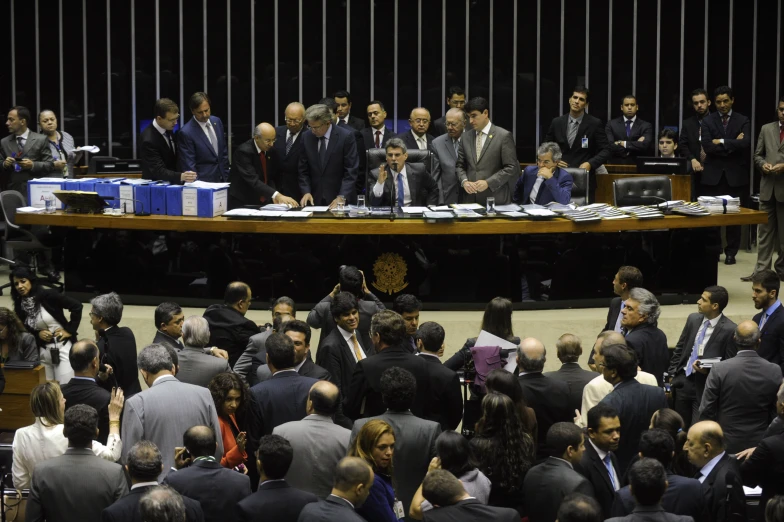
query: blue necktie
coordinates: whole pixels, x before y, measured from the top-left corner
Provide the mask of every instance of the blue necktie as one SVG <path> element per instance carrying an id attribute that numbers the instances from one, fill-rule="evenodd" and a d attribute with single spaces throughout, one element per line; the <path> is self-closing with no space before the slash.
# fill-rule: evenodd
<path id="1" fill-rule="evenodd" d="M 323 136 L 319 138 L 319 158 L 322 169 L 326 163 L 327 153 L 327 145 L 326 138 Z"/>
<path id="2" fill-rule="evenodd" d="M 627 138 L 630 137 L 631 132 L 632 120 L 626 120 L 626 136 Z"/>
<path id="3" fill-rule="evenodd" d="M 768 314 L 766 312 L 763 316 L 761 321 L 760 322 L 759 329 L 761 332 L 763 328 L 766 323 L 768 318 Z"/>
<path id="4" fill-rule="evenodd" d="M 621 307 L 614 329 L 614 331 L 618 332 L 622 332 L 621 322 L 624 314 L 620 313 L 625 309 L 625 301 L 621 301 Z"/>
<path id="5" fill-rule="evenodd" d="M 608 453 L 603 460 L 611 481 L 614 490 L 616 491 L 619 489 L 614 477 L 610 453 Z"/>
<path id="6" fill-rule="evenodd" d="M 401 173 L 398 173 L 397 178 L 397 200 L 398 206 L 402 208 L 404 205 L 404 192 L 403 177 Z"/>
<path id="7" fill-rule="evenodd" d="M 696 340 L 691 354 L 686 367 L 685 372 L 686 376 L 690 376 L 693 372 L 692 365 L 697 360 L 698 356 L 699 347 L 703 342 L 708 328 L 710 324 L 710 320 L 705 320 L 704 325 L 702 329 L 699 333 Z"/>
<path id="8" fill-rule="evenodd" d="M 18 147 L 20 152 L 22 152 L 24 147 L 24 138 L 23 138 L 20 136 L 18 136 L 17 139 Z"/>

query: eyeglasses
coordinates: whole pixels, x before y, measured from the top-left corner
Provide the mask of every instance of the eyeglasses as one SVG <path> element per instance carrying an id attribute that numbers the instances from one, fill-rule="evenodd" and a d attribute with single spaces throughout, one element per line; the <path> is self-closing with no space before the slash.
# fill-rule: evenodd
<path id="1" fill-rule="evenodd" d="M 310 126 L 310 129 L 313 130 L 319 129 L 323 127 L 328 124 L 328 122 L 324 122 L 319 125 L 315 126 Z"/>
<path id="2" fill-rule="evenodd" d="M 455 128 L 460 126 L 460 123 L 458 122 L 446 122 L 445 125 L 445 127 L 450 128 Z"/>
<path id="3" fill-rule="evenodd" d="M 292 124 L 297 125 L 301 123 L 302 123 L 303 120 L 301 119 L 296 120 L 287 118 L 285 118 L 285 122 L 289 124 Z"/>
<path id="4" fill-rule="evenodd" d="M 418 118 L 416 119 L 411 119 L 410 121 L 415 123 L 418 124 L 423 124 L 428 123 L 431 121 L 428 119 Z"/>

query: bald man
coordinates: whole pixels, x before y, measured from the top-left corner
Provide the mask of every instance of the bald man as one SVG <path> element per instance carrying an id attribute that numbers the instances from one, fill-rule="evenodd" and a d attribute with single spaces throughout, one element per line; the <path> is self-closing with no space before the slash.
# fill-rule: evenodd
<path id="1" fill-rule="evenodd" d="M 687 452 L 689 461 L 699 470 L 695 477 L 701 482 L 708 501 L 710 515 L 706 519 L 715 522 L 727 522 L 745 520 L 745 496 L 743 491 L 739 464 L 734 455 L 730 455 L 725 449 L 724 434 L 720 425 L 713 421 L 703 421 L 695 424 L 689 429 L 686 442 L 683 449 Z M 726 501 L 730 494 L 729 505 Z M 728 492 L 728 486 L 733 487 Z"/>
<path id="2" fill-rule="evenodd" d="M 408 150 L 425 150 L 432 149 L 432 142 L 434 138 L 432 135 L 427 133 L 431 120 L 430 112 L 426 108 L 419 107 L 411 110 L 409 121 L 411 129 L 394 136 L 403 140 Z"/>
<path id="3" fill-rule="evenodd" d="M 276 141 L 276 129 L 268 123 L 261 123 L 256 127 L 252 138 L 238 147 L 234 153 L 233 161 L 229 177 L 230 185 L 228 195 L 228 207 L 232 209 L 249 205 L 258 206 L 271 203 L 286 204 L 292 207 L 299 207 L 298 202 L 294 199 L 283 194 L 275 188 L 279 182 L 279 169 L 280 159 L 277 152 L 273 147 Z"/>
<path id="4" fill-rule="evenodd" d="M 302 197 L 298 182 L 298 166 L 300 157 L 302 153 L 302 140 L 299 139 L 306 128 L 305 111 L 304 105 L 299 102 L 292 102 L 285 108 L 285 124 L 275 127 L 277 138 L 273 148 L 279 158 L 279 165 L 278 188 L 285 194 L 299 201 Z"/>

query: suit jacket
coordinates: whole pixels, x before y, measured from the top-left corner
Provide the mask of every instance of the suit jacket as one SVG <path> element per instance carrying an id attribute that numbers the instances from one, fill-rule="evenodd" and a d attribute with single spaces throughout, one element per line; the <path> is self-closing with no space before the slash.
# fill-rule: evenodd
<path id="1" fill-rule="evenodd" d="M 182 170 L 178 172 L 175 152 L 171 150 L 167 140 L 155 127 L 152 123 L 140 134 L 140 154 L 142 162 L 142 178 L 152 180 L 168 181 L 172 184 L 182 184 L 181 177 Z M 176 141 L 173 136 L 171 141 Z"/>
<path id="2" fill-rule="evenodd" d="M 701 149 L 700 134 L 701 121 L 696 114 L 683 120 L 682 126 L 679 138 L 679 145 L 677 150 L 690 161 L 696 158 L 699 162 Z"/>
<path id="3" fill-rule="evenodd" d="M 639 367 L 644 371 L 652 374 L 656 377 L 658 385 L 662 387 L 663 381 L 663 375 L 667 370 L 669 366 L 670 356 L 666 335 L 655 325 L 644 323 L 634 328 L 626 334 L 626 344 L 636 352 L 639 362 Z"/>
<path id="4" fill-rule="evenodd" d="M 570 200 L 573 180 L 570 174 L 557 167 L 551 178 L 544 181 L 540 186 L 536 199 L 536 204 L 543 205 L 553 202 L 564 204 L 568 204 Z M 525 205 L 530 204 L 530 196 L 537 178 L 538 166 L 530 166 L 525 168 L 522 175 L 516 182 L 512 200 L 518 204 Z"/>
<path id="5" fill-rule="evenodd" d="M 759 502 L 760 510 L 759 520 L 764 520 L 764 507 L 769 499 L 777 495 L 784 494 L 784 435 L 780 434 L 765 438 L 758 444 L 753 454 L 742 463 L 740 469 L 744 485 L 752 487 L 761 486 L 762 494 Z"/>
<path id="6" fill-rule="evenodd" d="M 282 436 L 292 444 L 294 457 L 285 478 L 291 486 L 310 493 L 320 498 L 326 498 L 332 490 L 334 472 L 338 463 L 347 453 L 351 435 L 351 431 L 334 423 L 330 417 L 319 415 L 308 415 L 300 421 L 289 422 L 276 427 L 272 433 Z"/>
<path id="7" fill-rule="evenodd" d="M 19 149 L 16 136 L 12 134 L 0 139 L 1 158 L 11 157 L 15 154 L 22 159 L 29 159 L 33 161 L 33 167 L 29 170 L 23 170 L 16 172 L 13 164 L 10 168 L 1 167 L 6 173 L 8 180 L 7 190 L 15 190 L 20 192 L 26 201 L 27 195 L 27 182 L 31 179 L 41 177 L 54 171 L 54 160 L 48 142 L 48 138 L 42 134 L 37 133 L 30 130 L 21 156 L 18 155 Z"/>
<path id="8" fill-rule="evenodd" d="M 251 139 L 241 144 L 234 152 L 231 170 L 228 177 L 230 184 L 228 194 L 229 208 L 235 208 L 247 205 L 261 205 L 260 197 L 264 197 L 270 204 L 274 194 L 277 190 L 279 173 L 279 165 L 278 153 L 274 147 L 265 153 L 267 169 L 266 182 L 259 154 L 254 140 Z M 289 196 L 289 194 L 281 191 L 284 195 Z"/>
<path id="9" fill-rule="evenodd" d="M 360 131 L 363 138 L 364 150 L 358 152 L 363 155 L 365 151 L 375 149 L 375 135 L 376 129 L 372 127 L 365 127 Z M 383 134 L 381 137 L 380 148 L 385 148 L 388 141 L 394 137 L 393 131 L 385 126 Z"/>
<path id="10" fill-rule="evenodd" d="M 396 484 L 396 496 L 404 504 L 404 513 L 408 514 L 413 496 L 426 475 L 430 461 L 436 456 L 436 441 L 441 432 L 441 428 L 437 423 L 417 417 L 411 411 L 401 412 L 395 412 L 388 410 L 381 415 L 357 420 L 354 424 L 351 434 L 352 441 L 357 437 L 362 427 L 368 420 L 379 419 L 384 420 L 393 428 L 395 435 L 395 449 L 393 457 L 394 473 Z"/>
<path id="11" fill-rule="evenodd" d="M 183 349 L 184 347 L 179 340 L 180 339 L 175 339 L 163 332 L 159 330 L 157 330 L 152 343 L 155 344 L 160 344 L 171 347 L 178 351 Z"/>
<path id="12" fill-rule="evenodd" d="M 308 504 L 318 502 L 318 498 L 312 494 L 292 487 L 285 481 L 269 481 L 260 485 L 257 491 L 239 502 L 235 507 L 237 521 L 250 522 L 263 522 L 269 520 L 284 522 L 296 522 L 303 508 Z"/>
<path id="13" fill-rule="evenodd" d="M 570 411 L 578 410 L 581 408 L 583 392 L 586 385 L 597 376 L 596 372 L 585 370 L 577 363 L 569 362 L 563 364 L 559 370 L 551 372 L 544 373 L 545 378 L 546 377 L 564 382 L 569 386 L 569 407 Z"/>
<path id="14" fill-rule="evenodd" d="M 621 297 L 617 296 L 612 299 L 609 307 L 605 326 L 603 327 L 602 331 L 610 330 L 614 330 L 617 321 L 620 314 L 622 301 Z M 589 364 L 594 364 L 594 357 L 595 353 L 592 347 L 591 350 L 588 361 Z"/>
<path id="15" fill-rule="evenodd" d="M 421 206 L 434 205 L 438 204 L 439 194 L 435 180 L 426 171 L 424 164 L 410 163 L 406 162 L 405 166 L 406 174 L 406 179 L 411 197 L 411 202 L 410 206 Z M 397 188 L 394 183 L 392 174 L 387 170 L 387 178 L 384 184 L 381 198 L 376 197 L 373 191 L 378 181 L 379 169 L 377 168 L 370 171 L 368 177 L 368 185 L 367 190 L 372 206 L 383 206 L 390 205 L 391 196 L 393 192 L 397 197 Z"/>
<path id="16" fill-rule="evenodd" d="M 99 418 L 98 421 L 99 435 L 97 440 L 106 446 L 109 432 L 109 421 L 108 406 L 111 400 L 111 393 L 101 387 L 93 380 L 78 378 L 72 378 L 69 382 L 61 386 L 62 395 L 66 400 L 66 411 L 71 407 L 78 404 L 85 404 L 91 406 L 97 410 Z"/>
<path id="17" fill-rule="evenodd" d="M 433 156 L 433 164 L 432 177 L 436 182 L 439 192 L 439 205 L 446 205 L 458 203 L 461 192 L 461 188 L 456 169 L 456 163 L 458 158 L 458 154 L 453 145 L 452 138 L 444 132 L 433 140 L 432 144 Z"/>
<path id="18" fill-rule="evenodd" d="M 196 348 L 187 346 L 178 353 L 179 370 L 176 377 L 182 382 L 204 387 L 208 386 L 213 377 L 220 373 L 231 371 L 228 361 L 222 358 L 205 354 L 202 348 Z"/>
<path id="19" fill-rule="evenodd" d="M 418 150 L 419 147 L 411 131 L 409 129 L 408 131 L 402 132 L 394 136 L 394 137 L 402 140 L 406 144 L 407 149 L 414 150 Z M 434 136 L 426 132 L 425 136 L 427 144 L 427 148 L 432 151 L 432 143 L 434 139 Z"/>
<path id="20" fill-rule="evenodd" d="M 639 506 L 635 507 L 631 514 L 627 516 L 610 518 L 605 522 L 695 522 L 691 517 L 672 514 L 667 512 L 659 505 L 655 506 Z"/>
<path id="21" fill-rule="evenodd" d="M 348 397 L 344 405 L 344 412 L 347 417 L 355 420 L 360 418 L 382 415 L 387 409 L 381 397 L 380 381 L 383 371 L 394 366 L 400 367 L 412 373 L 417 382 L 416 397 L 411 409 L 415 416 L 426 418 L 428 399 L 431 395 L 431 387 L 428 377 L 427 363 L 420 358 L 410 353 L 405 346 L 390 346 L 371 357 L 365 358 L 357 363 L 352 376 Z"/>
<path id="22" fill-rule="evenodd" d="M 526 499 L 536 499 L 536 502 L 528 502 L 528 518 L 530 522 L 553 522 L 557 517 L 558 510 L 564 498 L 571 493 L 581 493 L 593 498 L 594 492 L 591 483 L 583 476 L 574 470 L 569 463 L 559 458 L 550 457 L 542 463 L 533 467 L 526 473 L 524 481 L 524 493 Z"/>
<path id="23" fill-rule="evenodd" d="M 332 382 L 331 376 L 327 370 L 317 365 L 311 360 L 306 358 L 297 373 L 302 376 L 309 377 L 319 380 L 327 380 Z M 256 383 L 262 382 L 272 377 L 272 374 L 267 364 L 258 365 L 256 372 Z"/>
<path id="24" fill-rule="evenodd" d="M 319 140 L 310 130 L 304 131 L 297 140 L 302 140 L 303 153 L 300 158 L 298 169 L 298 178 L 300 190 L 304 194 L 311 193 L 315 205 L 328 205 L 339 195 L 344 196 L 347 203 L 356 203 L 356 191 L 355 186 L 358 175 L 359 163 L 356 140 L 352 131 L 331 124 L 330 138 L 327 147 L 325 165 L 321 165 L 319 158 L 318 146 Z"/>
<path id="25" fill-rule="evenodd" d="M 174 376 L 165 376 L 157 379 L 150 388 L 126 400 L 123 415 L 121 437 L 123 448 L 122 461 L 126 462 L 129 450 L 139 440 L 150 440 L 160 449 L 163 456 L 164 467 L 161 478 L 165 477 L 174 464 L 174 448 L 182 445 L 183 435 L 191 426 L 204 425 L 211 427 L 215 433 L 218 441 L 215 457 L 219 460 L 223 455 L 223 445 L 220 436 L 220 425 L 212 396 L 207 389 L 178 381 Z"/>
<path id="26" fill-rule="evenodd" d="M 598 167 L 608 162 L 612 154 L 608 147 L 607 136 L 604 125 L 600 119 L 587 113 L 584 114 L 571 147 L 569 146 L 568 139 L 569 113 L 552 119 L 544 141 L 557 143 L 562 151 L 562 160 L 566 162 L 569 167 L 577 168 L 583 163 L 588 162 L 591 166 L 591 172 L 595 172 Z M 588 147 L 583 149 L 582 138 L 588 138 Z M 595 180 L 595 176 L 591 176 L 591 180 Z M 595 186 L 595 181 L 591 184 Z"/>
<path id="27" fill-rule="evenodd" d="M 341 390 L 341 401 L 345 404 L 348 398 L 352 380 L 352 376 L 357 365 L 353 355 L 353 350 L 344 339 L 340 331 L 336 328 L 328 335 L 320 346 L 316 354 L 316 364 L 326 369 L 331 377 L 331 381 Z M 358 339 L 363 350 L 368 357 L 374 353 L 373 348 L 365 346 L 362 340 Z"/>
<path id="28" fill-rule="evenodd" d="M 209 119 L 215 133 L 218 145 L 218 154 L 195 118 L 190 119 L 177 134 L 178 155 L 178 170 L 183 171 L 193 171 L 197 173 L 199 180 L 207 182 L 226 182 L 229 177 L 229 167 L 228 150 L 223 123 L 218 117 L 212 115 Z"/>
<path id="29" fill-rule="evenodd" d="M 101 516 L 101 522 L 142 522 L 139 506 L 139 502 L 142 496 L 150 490 L 153 486 L 141 486 L 130 490 L 128 494 L 115 502 L 110 506 L 104 509 Z M 185 506 L 186 516 L 186 522 L 204 522 L 204 516 L 203 511 L 199 502 L 188 497 L 184 496 L 182 498 Z"/>
<path id="30" fill-rule="evenodd" d="M 520 167 L 516 152 L 516 146 L 512 134 L 508 131 L 493 124 L 490 128 L 489 135 L 485 137 L 483 148 L 479 161 L 477 161 L 476 144 L 476 131 L 472 129 L 465 131 L 461 137 L 456 168 L 459 184 L 467 180 L 473 182 L 484 179 L 488 184 L 488 189 L 482 193 L 474 194 L 468 194 L 461 187 L 461 197 L 465 203 L 477 203 L 485 205 L 487 197 L 494 197 L 497 205 L 509 204 L 512 199 L 512 185 L 521 175 Z"/>
<path id="31" fill-rule="evenodd" d="M 779 306 L 768 318 L 763 326 L 760 343 L 757 352 L 762 358 L 768 361 L 781 366 L 784 373 L 784 306 Z M 765 309 L 754 316 L 753 320 L 759 325 L 765 311 Z"/>
<path id="32" fill-rule="evenodd" d="M 520 520 L 520 515 L 515 509 L 497 507 L 485 505 L 474 499 L 466 499 L 450 506 L 440 507 L 427 511 L 423 512 L 423 520 L 427 522 L 470 522 L 484 520 L 490 520 L 500 522 L 516 522 Z"/>
<path id="33" fill-rule="evenodd" d="M 331 522 L 335 521 L 356 522 L 366 522 L 365 519 L 358 515 L 351 504 L 343 498 L 332 495 L 330 495 L 324 500 L 307 504 L 302 510 L 297 522 Z"/>
<path id="34" fill-rule="evenodd" d="M 266 365 L 266 339 L 273 333 L 271 329 L 269 330 L 264 330 L 249 337 L 247 345 L 245 349 L 233 366 L 233 371 L 236 373 L 251 386 L 258 384 L 257 371 L 261 365 Z"/>
<path id="35" fill-rule="evenodd" d="M 708 376 L 700 408 L 700 420 L 715 420 L 723 427 L 726 451 L 735 453 L 754 446 L 760 442 L 768 426 L 775 416 L 776 406 L 776 395 L 782 380 L 782 373 L 780 367 L 763 359 L 753 350 L 741 350 L 734 358 L 715 364 Z"/>
<path id="36" fill-rule="evenodd" d="M 625 116 L 621 116 L 608 122 L 605 127 L 606 138 L 608 146 L 613 158 L 621 163 L 635 163 L 637 156 L 648 156 L 652 155 L 656 149 L 654 131 L 652 125 L 648 122 L 641 119 L 638 114 L 631 128 L 630 137 L 626 136 Z M 617 141 L 626 141 L 626 147 L 614 144 Z M 644 141 L 640 142 L 638 141 L 640 137 L 644 137 Z"/>
<path id="37" fill-rule="evenodd" d="M 700 184 L 712 186 L 719 184 L 723 172 L 730 187 L 736 187 L 749 186 L 749 152 L 751 145 L 750 123 L 748 118 L 735 111 L 731 112 L 725 133 L 721 115 L 716 111 L 702 119 L 701 126 L 702 132 L 701 143 L 706 154 L 706 158 Z M 712 139 L 725 139 L 723 144 L 713 144 Z M 736 139 L 742 132 L 744 135 L 743 139 Z"/>
<path id="38" fill-rule="evenodd" d="M 587 478 L 593 487 L 594 497 L 599 503 L 602 509 L 604 518 L 609 518 L 616 493 L 606 467 L 593 446 L 587 439 L 586 434 L 585 451 L 579 465 L 575 466 L 575 470 Z M 617 458 L 615 453 L 610 452 L 610 458 L 619 480 L 622 476 L 619 466 Z"/>
<path id="39" fill-rule="evenodd" d="M 452 370 L 443 365 L 438 357 L 424 354 L 418 356 L 425 361 L 431 387 L 431 393 L 427 406 L 427 417 L 439 423 L 443 431 L 456 429 L 462 419 L 463 411 L 463 398 L 458 375 Z"/>
<path id="40" fill-rule="evenodd" d="M 547 432 L 554 423 L 561 422 L 572 422 L 574 417 L 574 410 L 570 409 L 570 392 L 568 384 L 562 381 L 544 376 L 541 372 L 519 375 L 519 380 L 527 406 L 531 407 L 535 411 L 538 426 L 537 435 L 538 444 L 537 457 L 542 458 L 553 454 L 546 445 Z"/>
<path id="41" fill-rule="evenodd" d="M 291 197 L 299 202 L 302 198 L 302 194 L 299 186 L 298 175 L 299 161 L 303 151 L 301 139 L 306 128 L 302 129 L 294 141 L 288 154 L 286 154 L 287 125 L 276 126 L 276 141 L 273 147 L 279 162 L 278 181 L 280 191 L 287 196 Z"/>
<path id="42" fill-rule="evenodd" d="M 97 343 L 100 354 L 99 360 L 103 363 L 110 365 L 114 371 L 114 379 L 110 378 L 103 382 L 102 386 L 108 389 L 115 385 L 123 389 L 126 400 L 141 391 L 137 363 L 137 350 L 135 336 L 129 327 L 116 326 L 106 330 Z"/>
<path id="43" fill-rule="evenodd" d="M 216 304 L 208 307 L 202 316 L 208 321 L 210 329 L 210 338 L 209 345 L 217 347 L 227 351 L 229 355 L 229 364 L 233 366 L 247 347 L 249 338 L 255 334 L 259 333 L 259 328 L 254 322 L 247 318 L 231 307 L 223 304 Z"/>
<path id="44" fill-rule="evenodd" d="M 81 522 L 100 519 L 102 510 L 127 494 L 128 488 L 123 469 L 120 465 L 105 460 L 94 455 L 91 449 L 69 448 L 64 455 L 39 463 L 35 468 L 29 497 L 27 501 L 25 521 L 30 522 L 37 522 L 45 520 L 63 522 Z"/>
<path id="45" fill-rule="evenodd" d="M 776 174 L 767 174 L 762 171 L 762 166 L 766 163 L 773 165 L 784 163 L 784 142 L 779 141 L 780 133 L 779 122 L 777 121 L 762 126 L 754 155 L 754 161 L 761 174 L 760 183 L 760 201 L 769 201 L 774 200 L 784 202 L 784 181 Z"/>
<path id="46" fill-rule="evenodd" d="M 428 128 L 428 133 L 436 138 L 441 136 L 447 133 L 446 124 L 446 119 L 445 115 L 433 121 L 429 129 Z"/>
<path id="47" fill-rule="evenodd" d="M 181 494 L 198 501 L 201 505 L 204 515 L 205 522 L 228 522 L 236 520 L 240 520 L 235 509 L 237 503 L 251 494 L 251 485 L 248 476 L 238 473 L 231 469 L 222 467 L 219 462 L 203 460 L 194 462 L 188 467 L 169 473 L 162 483 L 168 485 Z"/>
<path id="48" fill-rule="evenodd" d="M 641 384 L 635 378 L 619 383 L 611 393 L 601 401 L 613 407 L 618 411 L 621 427 L 620 443 L 616 453 L 620 467 L 618 469 L 619 477 L 625 474 L 634 456 L 638 454 L 639 441 L 643 432 L 648 430 L 653 413 L 659 409 L 668 407 L 665 394 L 662 388 Z"/>
<path id="49" fill-rule="evenodd" d="M 377 312 L 385 309 L 385 305 L 372 293 L 368 292 L 363 299 L 358 299 L 359 324 L 357 331 L 359 341 L 368 356 L 371 354 L 367 350 L 373 351 L 373 345 L 369 333 L 372 316 Z M 312 309 L 308 315 L 307 322 L 310 327 L 322 330 L 318 348 L 319 352 L 325 343 L 328 335 L 338 329 L 330 311 L 332 300 L 331 295 L 327 295 Z M 334 372 L 319 362 L 317 357 L 317 363 L 329 370 L 333 377 L 336 377 Z"/>
<path id="50" fill-rule="evenodd" d="M 702 484 L 709 512 L 708 519 L 712 522 L 731 522 L 739 520 L 745 520 L 746 505 L 740 469 L 740 465 L 735 456 L 725 453 L 713 469 L 704 480 Z M 728 479 L 727 475 L 729 471 L 733 472 L 735 478 L 732 482 L 732 494 L 729 500 L 729 506 L 727 506 L 727 493 Z M 729 518 L 725 515 L 729 508 L 730 513 L 737 515 L 733 518 Z"/>
<path id="51" fill-rule="evenodd" d="M 697 521 L 708 521 L 707 514 L 707 507 L 701 483 L 697 479 L 680 476 L 668 471 L 667 476 L 668 486 L 660 503 L 662 508 L 668 513 L 690 517 Z M 611 513 L 612 517 L 624 517 L 632 514 L 635 508 L 635 501 L 631 494 L 629 486 L 625 486 L 617 492 Z"/>

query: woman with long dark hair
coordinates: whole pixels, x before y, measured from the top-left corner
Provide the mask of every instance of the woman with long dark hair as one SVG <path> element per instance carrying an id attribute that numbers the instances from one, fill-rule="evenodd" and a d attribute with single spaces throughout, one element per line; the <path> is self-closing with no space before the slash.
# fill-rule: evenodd
<path id="1" fill-rule="evenodd" d="M 497 369 L 489 372 L 486 382 L 486 388 L 488 393 L 495 392 L 506 395 L 513 401 L 520 416 L 521 422 L 525 432 L 533 438 L 535 445 L 537 442 L 537 430 L 538 426 L 535 412 L 532 408 L 528 407 L 523 394 L 518 378 L 513 374 L 504 369 Z"/>
<path id="2" fill-rule="evenodd" d="M 375 479 L 367 499 L 360 507 L 356 508 L 356 512 L 368 521 L 381 522 L 396 522 L 403 518 L 402 504 L 396 499 L 393 482 L 393 459 L 395 439 L 395 434 L 393 428 L 383 420 L 373 419 L 363 425 L 353 443 L 349 449 L 348 456 L 361 458 L 373 468 Z M 399 516 L 396 507 L 400 510 Z"/>
<path id="3" fill-rule="evenodd" d="M 220 462 L 223 467 L 234 468 L 246 463 L 248 457 L 245 450 L 246 438 L 246 432 L 241 429 L 237 421 L 237 415 L 242 413 L 249 399 L 248 388 L 238 375 L 234 373 L 225 372 L 217 375 L 210 381 L 208 388 L 212 396 L 218 416 L 223 444 L 224 454 Z"/>
<path id="4" fill-rule="evenodd" d="M 31 334 L 27 332 L 24 326 L 13 311 L 4 307 L 0 307 L 0 361 L 4 364 L 9 361 L 20 361 L 39 362 L 39 350 L 35 339 Z"/>
<path id="5" fill-rule="evenodd" d="M 508 299 L 501 297 L 496 297 L 489 302 L 485 309 L 480 330 L 482 330 L 513 343 L 519 345 L 520 341 L 519 337 L 514 336 L 512 324 L 512 302 Z M 468 362 L 472 360 L 470 349 L 476 345 L 477 337 L 467 339 L 463 347 L 443 364 L 454 371 L 462 370 Z"/>

